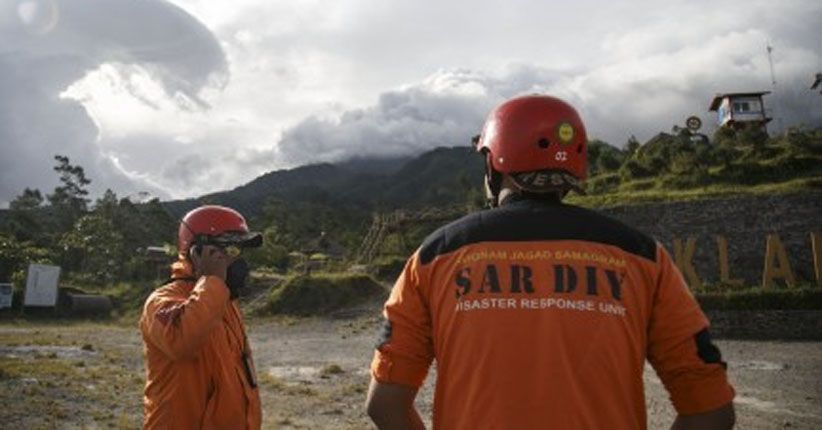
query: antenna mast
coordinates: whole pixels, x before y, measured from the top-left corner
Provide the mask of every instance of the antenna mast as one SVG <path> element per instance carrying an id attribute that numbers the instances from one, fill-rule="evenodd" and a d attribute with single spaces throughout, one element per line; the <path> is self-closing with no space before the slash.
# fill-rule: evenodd
<path id="1" fill-rule="evenodd" d="M 768 41 L 766 47 L 767 50 L 768 58 L 770 69 L 772 87 L 775 91 L 776 86 L 776 82 L 773 62 L 772 59 L 772 54 L 773 48 Z"/>

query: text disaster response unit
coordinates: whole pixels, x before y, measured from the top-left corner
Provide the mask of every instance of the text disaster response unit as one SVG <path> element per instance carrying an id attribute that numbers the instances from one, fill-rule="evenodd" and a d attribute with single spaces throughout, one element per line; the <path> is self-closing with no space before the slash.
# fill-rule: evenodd
<path id="1" fill-rule="evenodd" d="M 575 251 L 560 251 L 541 250 L 537 251 L 482 251 L 469 253 L 458 260 L 463 266 L 457 269 L 453 278 L 457 300 L 455 310 L 461 312 L 483 310 L 542 310 L 555 309 L 586 312 L 597 312 L 620 316 L 626 316 L 626 308 L 621 304 L 626 262 L 622 259 L 601 254 Z M 497 261 L 511 260 L 512 264 L 491 264 L 486 261 L 492 258 Z M 534 281 L 536 270 L 542 271 L 541 282 Z M 576 262 L 589 262 L 585 265 L 572 264 Z M 528 261 L 536 262 L 540 260 L 544 263 L 524 263 Z"/>

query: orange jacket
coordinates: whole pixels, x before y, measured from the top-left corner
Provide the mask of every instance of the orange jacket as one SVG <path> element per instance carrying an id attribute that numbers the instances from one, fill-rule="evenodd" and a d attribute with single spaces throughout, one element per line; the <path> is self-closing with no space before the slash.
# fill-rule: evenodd
<path id="1" fill-rule="evenodd" d="M 477 212 L 434 232 L 408 261 L 385 306 L 386 326 L 372 365 L 372 375 L 378 382 L 420 387 L 435 359 L 437 374 L 433 408 L 434 429 L 643 429 L 647 427 L 643 381 L 645 360 L 649 360 L 670 394 L 674 408 L 682 415 L 705 413 L 728 403 L 735 397 L 718 351 L 710 342 L 707 320 L 666 251 L 652 239 L 617 222 L 581 208 L 550 202 L 521 200 L 490 211 Z"/>
<path id="2" fill-rule="evenodd" d="M 190 265 L 180 260 L 172 266 L 172 282 L 154 291 L 146 301 L 139 324 L 144 344 L 144 356 L 147 378 L 144 394 L 144 429 L 259 429 L 261 425 L 261 413 L 258 389 L 249 381 L 243 351 L 246 351 L 248 366 L 253 378 L 255 372 L 240 312 L 237 304 L 229 300 L 229 290 L 221 279 L 214 277 L 202 277 L 194 282 Z"/>

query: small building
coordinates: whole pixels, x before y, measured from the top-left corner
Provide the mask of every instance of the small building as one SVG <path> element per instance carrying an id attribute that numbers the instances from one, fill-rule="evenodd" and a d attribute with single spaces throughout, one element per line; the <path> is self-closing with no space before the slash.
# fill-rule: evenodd
<path id="1" fill-rule="evenodd" d="M 771 92 L 764 92 L 738 93 L 717 94 L 710 104 L 709 111 L 717 111 L 717 122 L 719 126 L 731 128 L 735 130 L 739 129 L 748 125 L 756 125 L 766 131 L 766 124 L 773 119 L 768 116 L 763 101 L 763 96 Z"/>

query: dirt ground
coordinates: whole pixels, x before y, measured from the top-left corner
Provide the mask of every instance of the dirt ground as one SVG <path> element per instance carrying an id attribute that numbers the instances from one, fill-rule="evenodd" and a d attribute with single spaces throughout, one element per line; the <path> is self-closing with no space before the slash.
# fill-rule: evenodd
<path id="1" fill-rule="evenodd" d="M 0 427 L 9 429 L 66 428 L 139 428 L 142 417 L 141 401 L 143 378 L 141 343 L 135 324 L 123 325 L 66 322 L 30 323 L 5 323 L 0 324 Z M 253 345 L 261 384 L 265 428 L 296 429 L 371 429 L 362 407 L 368 380 L 367 366 L 370 361 L 378 323 L 375 308 L 358 316 L 302 319 L 256 319 L 249 323 L 250 339 Z M 720 340 L 719 345 L 727 361 L 737 393 L 738 429 L 822 429 L 822 343 L 793 343 Z M 645 374 L 649 429 L 667 428 L 674 418 L 664 390 L 649 368 Z M 418 406 L 425 416 L 430 415 L 432 391 L 430 377 L 418 400 Z"/>

